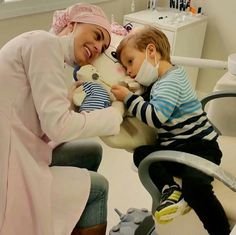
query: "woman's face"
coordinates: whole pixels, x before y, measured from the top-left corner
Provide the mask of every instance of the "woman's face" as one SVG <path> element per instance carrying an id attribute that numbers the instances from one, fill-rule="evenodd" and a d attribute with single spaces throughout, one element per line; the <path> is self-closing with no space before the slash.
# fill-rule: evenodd
<path id="1" fill-rule="evenodd" d="M 99 26 L 91 24 L 84 24 L 80 23 L 82 24 L 77 24 L 74 33 L 74 50 L 76 63 L 80 65 L 80 66 L 84 65 L 89 64 L 97 58 L 104 50 L 108 48 L 110 41 L 110 37 L 107 31 L 103 28 Z"/>

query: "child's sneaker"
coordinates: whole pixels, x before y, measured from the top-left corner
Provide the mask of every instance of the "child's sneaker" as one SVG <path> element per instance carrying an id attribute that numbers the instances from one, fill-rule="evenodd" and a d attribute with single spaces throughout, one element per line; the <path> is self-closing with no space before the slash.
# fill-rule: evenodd
<path id="1" fill-rule="evenodd" d="M 181 189 L 178 185 L 174 185 L 170 187 L 166 185 L 163 189 L 161 197 L 160 204 L 157 208 L 155 213 L 155 217 L 158 223 L 167 223 L 172 221 L 177 216 L 185 214 L 190 211 L 191 208 L 188 205 L 183 198 Z"/>

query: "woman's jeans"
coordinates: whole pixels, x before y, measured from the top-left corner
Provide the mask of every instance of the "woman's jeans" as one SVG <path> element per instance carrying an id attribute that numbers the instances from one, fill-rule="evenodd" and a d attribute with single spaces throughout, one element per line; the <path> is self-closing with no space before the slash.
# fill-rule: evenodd
<path id="1" fill-rule="evenodd" d="M 105 177 L 97 173 L 98 168 L 102 159 L 102 147 L 99 143 L 86 140 L 77 140 L 65 143 L 64 143 L 56 147 L 53 151 L 52 158 L 52 162 L 50 166 L 70 166 L 74 167 L 85 168 L 89 170 L 91 181 L 91 186 L 89 198 L 87 202 L 86 206 L 81 216 L 79 221 L 76 226 L 83 228 L 90 227 L 107 222 L 107 209 L 108 187 L 108 182 Z"/>
<path id="2" fill-rule="evenodd" d="M 70 142 L 64 143 L 56 147 L 53 151 L 52 158 L 52 162 L 50 166 L 70 166 L 82 168 L 85 168 L 91 171 L 97 171 L 102 159 L 102 147 L 99 143 L 91 141 L 85 140 L 76 140 Z"/>
<path id="3" fill-rule="evenodd" d="M 108 182 L 105 177 L 98 173 L 94 172 L 90 172 L 91 182 L 91 188 L 89 198 L 87 202 L 86 206 L 79 221 L 75 227 L 79 227 L 83 228 L 95 226 L 95 225 L 107 223 L 107 207 L 108 191 L 109 185 L 108 187 Z"/>

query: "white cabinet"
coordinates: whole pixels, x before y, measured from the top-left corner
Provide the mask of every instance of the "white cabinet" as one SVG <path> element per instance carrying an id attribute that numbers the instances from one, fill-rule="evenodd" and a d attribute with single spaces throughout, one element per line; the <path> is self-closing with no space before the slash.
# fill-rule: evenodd
<path id="1" fill-rule="evenodd" d="M 192 16 L 184 12 L 177 12 L 171 11 L 164 9 L 158 9 L 156 10 L 145 10 L 126 15 L 124 17 L 124 25 L 131 24 L 134 28 L 139 27 L 146 25 L 151 25 L 156 27 L 164 32 L 169 40 L 171 47 L 171 55 L 190 57 L 200 58 L 201 56 L 204 40 L 207 22 L 207 18 L 204 15 Z M 198 73 L 198 68 L 189 67 L 185 67 L 191 81 L 193 88 L 196 88 L 196 85 Z"/>

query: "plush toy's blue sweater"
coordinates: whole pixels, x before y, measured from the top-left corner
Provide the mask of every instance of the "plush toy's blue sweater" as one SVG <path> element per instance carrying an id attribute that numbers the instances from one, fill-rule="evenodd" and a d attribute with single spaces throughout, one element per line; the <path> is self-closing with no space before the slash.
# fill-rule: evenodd
<path id="1" fill-rule="evenodd" d="M 111 105 L 111 103 L 109 95 L 105 88 L 102 87 L 102 85 L 94 82 L 84 82 L 83 85 L 83 90 L 85 91 L 86 95 L 86 96 L 84 100 L 79 109 L 79 112 L 83 111 L 87 111 L 87 112 L 99 109 L 105 108 Z"/>
<path id="2" fill-rule="evenodd" d="M 111 103 L 110 98 L 108 93 L 102 85 L 95 82 L 84 82 L 83 85 L 83 90 L 86 94 L 86 96 L 84 100 L 78 110 L 78 112 L 85 111 L 89 112 L 94 110 L 99 109 L 105 108 L 111 105 Z M 73 73 L 73 77 L 75 81 L 78 81 L 77 74 L 81 67 L 78 65 L 74 68 Z"/>

